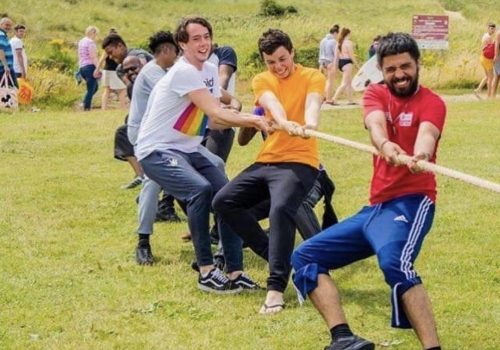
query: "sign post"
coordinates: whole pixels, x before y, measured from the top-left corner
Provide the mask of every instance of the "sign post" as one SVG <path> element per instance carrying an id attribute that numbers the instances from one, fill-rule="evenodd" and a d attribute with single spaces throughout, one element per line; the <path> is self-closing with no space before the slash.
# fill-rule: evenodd
<path id="1" fill-rule="evenodd" d="M 449 46 L 448 38 L 449 20 L 448 16 L 420 15 L 414 15 L 412 23 L 412 36 L 417 42 L 420 49 L 441 50 L 448 50 Z"/>

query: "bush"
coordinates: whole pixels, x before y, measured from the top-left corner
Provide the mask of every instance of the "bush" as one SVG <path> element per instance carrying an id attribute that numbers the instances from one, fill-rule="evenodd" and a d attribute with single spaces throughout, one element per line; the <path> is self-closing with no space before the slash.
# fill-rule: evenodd
<path id="1" fill-rule="evenodd" d="M 63 72 L 68 73 L 72 71 L 77 64 L 74 54 L 74 50 L 70 48 L 70 46 L 60 39 L 54 39 L 49 42 L 50 50 L 46 58 L 44 58 L 37 60 L 31 60 L 35 63 L 39 64 L 40 66 L 50 70 L 54 69 Z"/>
<path id="2" fill-rule="evenodd" d="M 307 67 L 317 68 L 318 66 L 318 61 L 319 49 L 315 47 L 311 48 L 306 48 L 296 49 L 295 52 L 295 61 L 300 64 Z"/>
<path id="3" fill-rule="evenodd" d="M 278 17 L 283 16 L 287 14 L 297 14 L 298 10 L 293 6 L 288 6 L 284 7 L 278 4 L 273 0 L 263 0 L 261 3 L 261 8 L 259 14 L 260 16 L 269 17 Z"/>
<path id="4" fill-rule="evenodd" d="M 461 11 L 463 8 L 464 7 L 461 1 L 453 0 L 441 0 L 439 1 L 446 10 L 451 11 Z"/>
<path id="5" fill-rule="evenodd" d="M 240 77 L 246 78 L 250 78 L 256 74 L 264 70 L 265 68 L 264 64 L 262 60 L 258 51 L 253 51 L 249 56 L 244 59 L 243 60 L 244 66 L 245 68 Z"/>
<path id="6" fill-rule="evenodd" d="M 76 101 L 80 98 L 83 93 L 83 88 L 77 86 L 74 77 L 71 72 L 65 73 L 54 67 L 50 68 L 38 62 L 30 64 L 29 71 L 29 80 L 34 89 L 34 96 L 33 104 L 36 105 L 51 106 L 60 108 L 63 107 L 73 107 Z"/>

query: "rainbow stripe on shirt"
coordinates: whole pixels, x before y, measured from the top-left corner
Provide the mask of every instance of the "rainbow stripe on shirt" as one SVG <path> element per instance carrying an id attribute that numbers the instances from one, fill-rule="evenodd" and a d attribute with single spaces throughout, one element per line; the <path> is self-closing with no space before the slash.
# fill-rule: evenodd
<path id="1" fill-rule="evenodd" d="M 192 102 L 181 114 L 179 118 L 174 125 L 174 129 L 185 134 L 192 136 L 204 136 L 208 121 L 208 117 L 195 105 Z"/>

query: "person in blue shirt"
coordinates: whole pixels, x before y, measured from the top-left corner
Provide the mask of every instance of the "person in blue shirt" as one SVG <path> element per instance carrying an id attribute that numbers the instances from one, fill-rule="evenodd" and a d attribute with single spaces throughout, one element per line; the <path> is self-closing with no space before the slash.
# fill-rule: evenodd
<path id="1" fill-rule="evenodd" d="M 17 81 L 16 77 L 14 73 L 14 58 L 12 48 L 9 41 L 8 34 L 11 30 L 13 25 L 13 21 L 8 17 L 6 16 L 0 19 L 0 80 L 6 74 L 10 75 L 11 79 L 7 84 L 12 85 L 12 83 L 17 86 Z"/>

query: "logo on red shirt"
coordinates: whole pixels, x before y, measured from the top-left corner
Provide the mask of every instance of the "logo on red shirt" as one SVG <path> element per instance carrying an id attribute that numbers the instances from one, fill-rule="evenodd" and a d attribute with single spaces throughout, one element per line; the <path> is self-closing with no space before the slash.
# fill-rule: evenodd
<path id="1" fill-rule="evenodd" d="M 413 115 L 413 113 L 409 112 L 411 113 L 401 113 L 399 117 L 399 125 L 403 127 L 410 127 L 412 123 Z"/>

